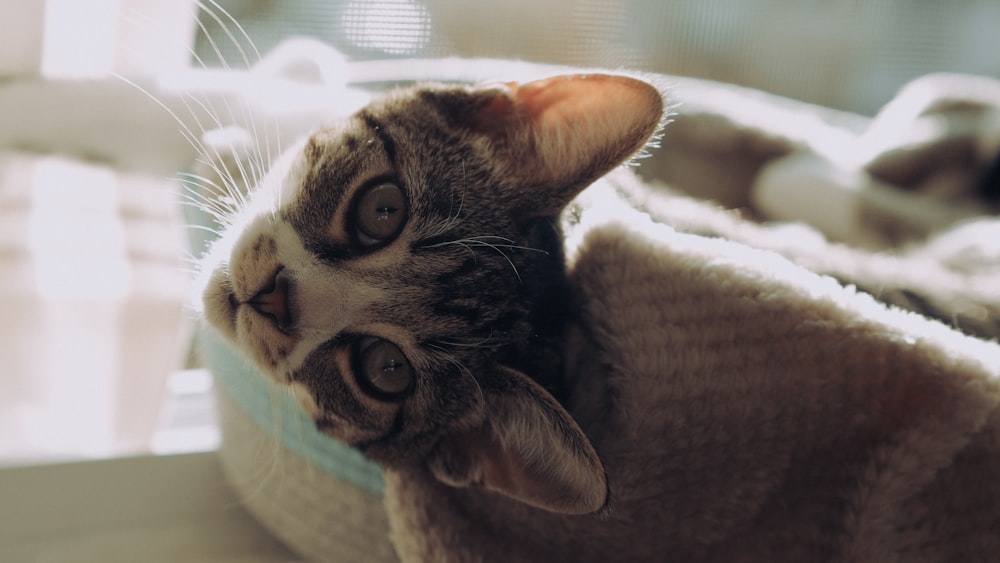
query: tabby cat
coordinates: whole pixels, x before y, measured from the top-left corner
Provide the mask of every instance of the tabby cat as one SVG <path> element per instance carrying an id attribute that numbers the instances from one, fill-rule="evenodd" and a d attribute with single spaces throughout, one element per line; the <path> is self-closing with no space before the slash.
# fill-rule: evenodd
<path id="1" fill-rule="evenodd" d="M 208 258 L 211 277 L 204 294 L 206 318 L 275 381 L 287 385 L 321 431 L 354 447 L 392 473 L 430 476 L 449 487 L 479 486 L 543 510 L 566 515 L 596 513 L 606 504 L 608 489 L 602 464 L 586 436 L 560 403 L 565 394 L 561 348 L 575 308 L 565 271 L 558 215 L 583 188 L 640 152 L 662 124 L 665 106 L 660 91 L 641 80 L 617 75 L 574 75 L 526 83 L 477 87 L 428 85 L 391 93 L 344 121 L 327 126 L 287 152 L 271 170 Z"/>

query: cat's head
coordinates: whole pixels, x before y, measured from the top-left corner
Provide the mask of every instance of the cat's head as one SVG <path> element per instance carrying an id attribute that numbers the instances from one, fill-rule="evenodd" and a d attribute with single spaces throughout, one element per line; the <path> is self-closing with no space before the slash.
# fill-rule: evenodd
<path id="1" fill-rule="evenodd" d="M 518 354 L 527 354 L 540 330 L 537 312 L 561 300 L 562 254 L 554 217 L 587 185 L 634 155 L 649 141 L 662 120 L 663 101 L 658 89 L 633 78 L 605 75 L 583 75 L 488 87 L 422 86 L 390 93 L 344 121 L 322 128 L 278 160 L 209 255 L 204 303 L 207 320 L 276 382 L 287 384 L 320 429 L 389 468 L 422 464 L 451 486 L 482 485 L 551 511 L 586 512 L 600 508 L 607 495 L 603 468 L 588 440 L 558 402 L 533 379 L 529 362 L 518 362 Z"/>

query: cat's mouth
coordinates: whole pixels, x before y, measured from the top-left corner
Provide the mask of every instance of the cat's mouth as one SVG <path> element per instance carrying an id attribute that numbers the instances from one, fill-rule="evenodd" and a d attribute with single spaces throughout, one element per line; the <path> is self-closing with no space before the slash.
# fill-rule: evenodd
<path id="1" fill-rule="evenodd" d="M 298 341 L 295 331 L 296 319 L 294 304 L 295 285 L 291 277 L 280 269 L 270 276 L 250 298 L 241 300 L 234 288 L 227 267 L 219 267 L 213 273 L 203 295 L 206 320 L 232 342 L 240 347 L 253 358 L 264 371 L 280 381 L 286 381 L 281 375 L 288 366 L 280 367 L 287 362 Z"/>

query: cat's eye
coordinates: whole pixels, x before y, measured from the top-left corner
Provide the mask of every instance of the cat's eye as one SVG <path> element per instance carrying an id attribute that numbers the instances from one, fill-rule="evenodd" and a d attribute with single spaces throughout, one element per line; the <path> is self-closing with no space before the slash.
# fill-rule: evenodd
<path id="1" fill-rule="evenodd" d="M 356 200 L 353 210 L 353 222 L 356 240 L 361 246 L 371 248 L 390 242 L 399 234 L 406 222 L 408 215 L 406 196 L 399 186 L 390 182 L 379 182 L 365 189 Z"/>
<path id="2" fill-rule="evenodd" d="M 369 337 L 361 339 L 356 345 L 355 373 L 360 386 L 369 394 L 379 399 L 390 400 L 402 398 L 413 386 L 413 375 L 409 361 L 397 346 L 385 339 Z"/>

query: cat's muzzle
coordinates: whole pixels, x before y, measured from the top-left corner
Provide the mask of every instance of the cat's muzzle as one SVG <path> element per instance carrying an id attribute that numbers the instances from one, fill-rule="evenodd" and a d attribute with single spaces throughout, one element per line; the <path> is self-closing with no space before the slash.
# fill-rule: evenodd
<path id="1" fill-rule="evenodd" d="M 279 269 L 271 280 L 252 297 L 247 303 L 259 314 L 272 320 L 281 332 L 288 334 L 294 328 L 294 320 L 289 303 L 289 298 L 292 288 L 292 282 L 284 269 Z"/>

